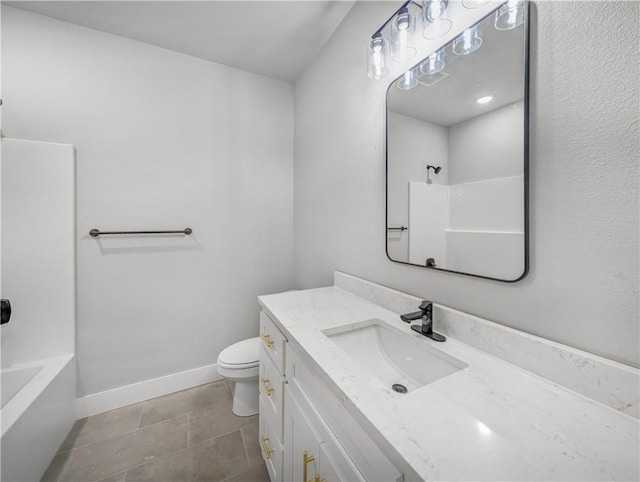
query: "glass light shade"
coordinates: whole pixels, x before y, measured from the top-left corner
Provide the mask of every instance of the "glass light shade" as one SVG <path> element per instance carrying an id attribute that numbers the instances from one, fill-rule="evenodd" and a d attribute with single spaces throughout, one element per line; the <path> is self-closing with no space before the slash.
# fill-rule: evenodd
<path id="1" fill-rule="evenodd" d="M 422 9 L 423 15 L 425 20 L 429 22 L 433 22 L 445 16 L 449 1 L 447 0 L 423 0 L 422 5 Z"/>
<path id="2" fill-rule="evenodd" d="M 405 91 L 410 90 L 414 88 L 418 85 L 418 77 L 417 73 L 415 69 L 407 70 L 404 75 L 397 81 L 397 85 L 398 89 Z"/>
<path id="3" fill-rule="evenodd" d="M 443 58 L 442 50 L 438 50 L 426 58 L 420 65 L 420 72 L 425 75 L 428 76 L 434 75 L 440 72 L 444 69 L 445 65 Z"/>
<path id="4" fill-rule="evenodd" d="M 373 80 L 379 80 L 387 76 L 389 72 L 389 49 L 387 40 L 380 34 L 376 33 L 372 38 L 368 46 L 368 77 Z"/>
<path id="5" fill-rule="evenodd" d="M 497 10 L 495 20 L 495 28 L 499 30 L 509 30 L 517 27 L 523 24 L 525 19 L 525 3 L 521 0 L 510 0 Z"/>
<path id="6" fill-rule="evenodd" d="M 475 9 L 480 7 L 488 3 L 491 0 L 463 0 L 463 6 L 468 9 Z"/>
<path id="7" fill-rule="evenodd" d="M 448 0 L 423 0 L 422 4 L 423 22 L 423 36 L 428 39 L 436 39 L 442 37 L 450 31 L 453 25 L 452 21 L 447 18 L 447 9 L 449 2 Z"/>
<path id="8" fill-rule="evenodd" d="M 482 44 L 481 32 L 477 25 L 466 30 L 454 40 L 452 51 L 457 55 L 467 55 L 477 50 Z"/>
<path id="9" fill-rule="evenodd" d="M 407 8 L 403 7 L 398 12 L 392 22 L 392 36 L 391 40 L 392 48 L 392 57 L 394 61 L 403 62 L 410 59 L 416 55 L 417 51 L 414 47 L 414 40 L 416 24 L 415 16 L 409 12 Z"/>

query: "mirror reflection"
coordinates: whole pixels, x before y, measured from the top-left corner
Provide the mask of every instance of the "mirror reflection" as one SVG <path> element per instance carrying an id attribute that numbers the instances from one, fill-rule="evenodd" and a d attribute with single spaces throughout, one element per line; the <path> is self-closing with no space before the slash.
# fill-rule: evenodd
<path id="1" fill-rule="evenodd" d="M 526 25 L 524 8 L 509 13 L 507 4 L 410 69 L 392 83 L 387 94 L 387 254 L 391 260 L 410 264 L 508 281 L 518 280 L 525 274 L 526 244 L 525 222 L 526 122 Z"/>

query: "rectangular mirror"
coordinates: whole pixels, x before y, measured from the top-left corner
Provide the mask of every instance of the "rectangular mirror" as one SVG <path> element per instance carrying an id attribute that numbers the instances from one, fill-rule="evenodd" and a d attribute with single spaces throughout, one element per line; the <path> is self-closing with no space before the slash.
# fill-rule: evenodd
<path id="1" fill-rule="evenodd" d="M 504 7 L 497 10 L 393 81 L 387 92 L 387 238 L 386 243 L 387 255 L 392 261 L 509 282 L 517 281 L 526 275 L 528 263 L 527 218 L 528 142 L 528 6 L 523 6 L 514 18 L 504 18 Z"/>

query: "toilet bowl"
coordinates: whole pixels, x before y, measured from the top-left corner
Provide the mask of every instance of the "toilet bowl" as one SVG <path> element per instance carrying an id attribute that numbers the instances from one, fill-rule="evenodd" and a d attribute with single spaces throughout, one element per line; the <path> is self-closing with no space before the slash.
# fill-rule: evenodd
<path id="1" fill-rule="evenodd" d="M 218 371 L 221 376 L 234 383 L 232 412 L 236 415 L 243 417 L 258 414 L 259 392 L 258 383 L 260 338 L 256 337 L 238 342 L 222 350 L 217 359 Z"/>

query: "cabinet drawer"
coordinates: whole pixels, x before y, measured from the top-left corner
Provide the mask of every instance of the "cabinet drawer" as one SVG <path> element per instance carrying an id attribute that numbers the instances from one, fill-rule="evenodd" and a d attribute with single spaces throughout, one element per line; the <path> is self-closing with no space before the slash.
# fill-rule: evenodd
<path id="1" fill-rule="evenodd" d="M 277 432 L 274 428 L 273 420 L 269 415 L 268 409 L 266 406 L 266 402 L 264 395 L 260 394 L 259 421 L 259 429 L 258 440 L 261 450 L 262 456 L 272 482 L 283 481 L 283 447 Z"/>
<path id="2" fill-rule="evenodd" d="M 276 430 L 281 441 L 283 440 L 283 427 L 282 420 L 283 414 L 285 382 L 283 378 L 269 355 L 265 346 L 261 346 L 260 353 L 259 382 L 259 390 L 264 399 L 264 404 L 260 407 L 268 411 L 272 420 L 276 421 L 274 428 Z"/>
<path id="3" fill-rule="evenodd" d="M 285 375 L 285 350 L 287 340 L 274 323 L 264 311 L 260 311 L 260 337 L 263 345 L 266 349 L 266 351 L 273 361 L 278 371 L 283 375 Z"/>

